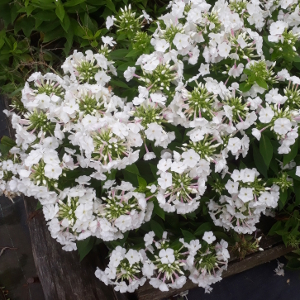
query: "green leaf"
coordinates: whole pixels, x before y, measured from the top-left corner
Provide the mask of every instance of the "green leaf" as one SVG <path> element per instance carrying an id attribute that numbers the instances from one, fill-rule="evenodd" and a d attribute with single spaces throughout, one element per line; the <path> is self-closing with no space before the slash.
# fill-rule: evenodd
<path id="1" fill-rule="evenodd" d="M 119 49 L 115 50 L 109 53 L 109 55 L 110 59 L 115 60 L 124 58 L 128 53 L 128 50 L 126 49 Z"/>
<path id="2" fill-rule="evenodd" d="M 280 191 L 279 204 L 279 210 L 281 210 L 285 205 L 288 199 L 288 194 L 287 190 L 283 191 Z"/>
<path id="3" fill-rule="evenodd" d="M 150 226 L 151 228 L 154 232 L 156 236 L 160 239 L 161 239 L 164 231 L 163 227 L 157 222 L 156 221 L 152 219 L 150 222 Z"/>
<path id="4" fill-rule="evenodd" d="M 270 235 L 271 236 L 276 234 L 276 231 L 281 230 L 284 228 L 283 223 L 282 221 L 277 221 L 271 228 L 268 233 L 268 235 Z"/>
<path id="5" fill-rule="evenodd" d="M 40 201 L 37 202 L 36 210 L 39 210 L 43 208 L 43 207 Z"/>
<path id="6" fill-rule="evenodd" d="M 242 92 L 248 92 L 251 88 L 251 84 L 244 82 L 239 85 L 239 90 Z"/>
<path id="7" fill-rule="evenodd" d="M 86 2 L 86 0 L 68 0 L 65 4 L 64 2 L 64 7 L 70 7 L 78 5 L 78 4 Z"/>
<path id="8" fill-rule="evenodd" d="M 191 240 L 195 240 L 197 238 L 189 231 L 181 229 L 181 231 L 183 235 L 185 242 L 189 243 Z"/>
<path id="9" fill-rule="evenodd" d="M 300 62 L 300 56 L 296 55 L 298 56 L 294 56 L 290 59 L 292 59 L 292 61 L 296 62 Z"/>
<path id="10" fill-rule="evenodd" d="M 210 231 L 212 227 L 212 224 L 210 222 L 206 222 L 202 224 L 196 229 L 195 233 L 194 231 L 195 236 L 201 236 L 205 233 L 203 232 Z"/>
<path id="11" fill-rule="evenodd" d="M 2 157 L 6 157 L 9 152 L 11 148 L 12 147 L 10 147 L 6 145 L 0 144 L 0 149 L 1 155 Z"/>
<path id="12" fill-rule="evenodd" d="M 154 207 L 153 211 L 162 219 L 165 220 L 165 212 L 159 205 L 157 201 L 154 201 Z"/>
<path id="13" fill-rule="evenodd" d="M 90 17 L 88 13 L 85 13 L 84 18 L 84 26 L 91 30 L 92 32 L 96 32 L 98 28 L 97 28 L 93 22 L 93 21 Z"/>
<path id="14" fill-rule="evenodd" d="M 286 268 L 292 270 L 299 270 L 300 268 L 300 262 L 299 258 L 295 257 L 293 257 L 289 259 L 287 263 Z"/>
<path id="15" fill-rule="evenodd" d="M 98 46 L 98 42 L 95 40 L 91 42 L 91 46 L 93 47 L 97 47 Z"/>
<path id="16" fill-rule="evenodd" d="M 43 41 L 43 43 L 47 43 L 47 42 L 55 40 L 64 36 L 64 33 L 60 27 L 59 27 L 54 30 L 50 32 L 45 33 Z"/>
<path id="17" fill-rule="evenodd" d="M 34 18 L 30 17 L 29 18 L 26 16 L 22 16 L 24 17 L 19 17 L 15 23 L 14 28 L 14 32 L 16 33 L 20 31 L 21 30 L 23 31 L 26 37 L 29 37 L 31 33 L 35 26 L 35 23 Z"/>
<path id="18" fill-rule="evenodd" d="M 291 151 L 287 154 L 283 155 L 283 165 L 285 165 L 292 161 L 297 155 L 298 153 L 298 139 L 296 139 L 294 144 L 291 147 Z"/>
<path id="19" fill-rule="evenodd" d="M 128 165 L 125 170 L 131 173 L 138 175 L 140 175 L 139 171 L 136 165 L 134 164 L 130 165 Z"/>
<path id="20" fill-rule="evenodd" d="M 116 11 L 114 3 L 113 4 L 112 0 L 106 0 L 106 4 L 107 6 L 112 12 L 117 13 L 117 11 Z"/>
<path id="21" fill-rule="evenodd" d="M 149 164 L 151 171 L 155 179 L 156 178 L 158 177 L 156 173 L 157 173 L 158 170 L 156 165 L 150 164 Z"/>
<path id="22" fill-rule="evenodd" d="M 142 177 L 141 176 L 137 176 L 138 181 L 139 185 L 139 189 L 140 188 L 144 190 L 146 189 L 147 184 L 146 180 Z"/>
<path id="23" fill-rule="evenodd" d="M 268 169 L 261 154 L 260 154 L 259 150 L 255 144 L 254 143 L 252 144 L 253 150 L 253 157 L 255 165 L 258 171 L 266 178 L 268 178 L 267 169 L 268 171 Z"/>
<path id="24" fill-rule="evenodd" d="M 16 144 L 16 142 L 12 139 L 6 136 L 3 136 L 1 139 L 1 144 L 5 145 L 11 148 L 15 146 Z"/>
<path id="25" fill-rule="evenodd" d="M 136 174 L 129 172 L 126 170 L 122 170 L 122 172 L 124 176 L 124 180 L 131 183 L 134 187 L 138 187 L 139 183 L 138 185 L 138 179 Z"/>
<path id="26" fill-rule="evenodd" d="M 261 87 L 265 89 L 268 89 L 268 86 L 266 82 L 261 78 L 256 77 L 255 81 L 256 81 L 257 84 Z"/>
<path id="27" fill-rule="evenodd" d="M 70 19 L 68 15 L 66 14 L 61 23 L 62 26 L 66 33 L 68 33 L 68 32 L 70 25 Z"/>
<path id="28" fill-rule="evenodd" d="M 253 74 L 251 70 L 246 68 L 246 69 L 243 70 L 243 73 L 249 76 L 251 76 Z"/>
<path id="29" fill-rule="evenodd" d="M 264 134 L 262 134 L 259 144 L 259 150 L 267 167 L 269 167 L 271 160 L 273 156 L 273 146 L 269 138 Z"/>
<path id="30" fill-rule="evenodd" d="M 142 51 L 143 50 L 137 49 L 139 50 L 133 50 L 128 53 L 125 57 L 136 57 L 140 55 Z"/>
<path id="31" fill-rule="evenodd" d="M 122 81 L 118 80 L 112 80 L 110 81 L 112 86 L 116 86 L 124 88 L 128 88 L 129 90 L 129 86 Z"/>
<path id="32" fill-rule="evenodd" d="M 95 237 L 90 237 L 86 239 L 81 241 L 77 241 L 77 247 L 80 257 L 80 263 L 84 258 L 92 249 L 95 243 L 96 239 Z"/>
<path id="33" fill-rule="evenodd" d="M 55 10 L 55 12 L 57 16 L 60 20 L 62 22 L 64 18 L 65 14 L 65 11 L 63 6 L 60 2 L 58 5 L 57 3 L 57 6 Z"/>
<path id="34" fill-rule="evenodd" d="M 55 13 L 52 11 L 39 11 L 38 13 L 34 14 L 34 18 L 39 20 L 46 21 L 50 21 L 57 20 Z"/>

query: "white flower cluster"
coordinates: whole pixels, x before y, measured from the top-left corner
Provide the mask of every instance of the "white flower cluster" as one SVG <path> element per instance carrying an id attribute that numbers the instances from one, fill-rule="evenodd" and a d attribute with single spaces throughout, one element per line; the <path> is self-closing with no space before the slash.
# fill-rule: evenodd
<path id="1" fill-rule="evenodd" d="M 256 169 L 246 169 L 248 168 L 240 170 L 236 169 L 232 172 L 231 177 L 227 182 L 225 188 L 231 196 L 222 195 L 217 202 L 211 199 L 209 205 L 208 205 L 211 217 L 217 226 L 221 226 L 227 230 L 232 229 L 237 232 L 245 234 L 252 233 L 256 230 L 256 225 L 259 221 L 261 213 L 265 213 L 267 208 L 277 208 L 279 197 L 279 186 L 273 184 L 271 188 L 266 187 L 264 182 L 258 178 L 259 174 Z"/>
<path id="2" fill-rule="evenodd" d="M 68 251 L 76 249 L 76 241 L 92 236 L 107 241 L 123 238 L 125 232 L 137 229 L 150 219 L 157 199 L 159 206 L 155 209 L 184 215 L 195 212 L 205 194 L 220 194 L 220 199 L 212 198 L 208 206 L 210 215 L 216 225 L 242 233 L 253 233 L 261 213 L 277 206 L 280 190 L 284 191 L 293 185 L 288 173 L 282 172 L 270 188 L 261 180 L 256 169 L 237 169 L 237 159 L 254 153 L 250 143 L 268 140 L 280 161 L 282 154 L 288 154 L 298 138 L 300 115 L 300 77 L 290 75 L 289 71 L 273 62 L 280 57 L 287 60 L 286 68 L 299 58 L 295 45 L 299 42 L 300 25 L 298 0 L 260 1 L 218 0 L 212 5 L 202 0 L 172 0 L 169 5 L 170 11 L 158 19 L 157 28 L 151 37 L 140 31 L 140 35 L 154 50 L 141 55 L 124 73 L 124 78 L 136 93 L 131 99 L 123 99 L 114 93 L 112 77 L 119 76 L 113 62 L 108 57 L 116 43 L 111 36 L 102 37 L 103 45 L 97 54 L 89 50 L 84 53 L 75 51 L 62 65 L 65 75 L 35 73 L 30 76 L 22 92 L 23 113 L 19 115 L 7 111 L 15 131 L 16 145 L 0 160 L 0 191 L 11 198 L 20 193 L 37 198 L 41 204 L 52 236 Z M 95 273 L 103 282 L 115 285 L 115 290 L 132 292 L 148 278 L 153 286 L 163 291 L 184 286 L 187 271 L 191 280 L 209 291 L 211 284 L 219 280 L 222 271 L 227 265 L 228 258 L 227 243 L 212 244 L 215 239 L 212 232 L 206 232 L 202 241 L 195 240 L 176 248 L 166 237 L 154 243 L 154 232 L 145 235 L 145 251 L 120 248 L 113 249 L 110 264 L 104 272 L 99 270 Z M 106 23 L 107 29 L 117 25 L 116 33 L 136 41 L 136 33 L 150 18 L 145 12 L 138 18 L 129 5 L 115 17 L 109 17 Z M 131 166 L 137 169 L 132 182 L 138 182 L 139 186 L 128 182 L 124 174 Z M 144 163 L 143 174 L 153 172 L 151 183 L 138 174 L 142 167 L 137 163 Z M 261 33 L 263 28 L 267 34 L 264 40 Z M 140 162 L 142 158 L 150 163 Z M 290 169 L 296 169 L 296 162 Z"/>
<path id="3" fill-rule="evenodd" d="M 211 285 L 216 282 L 221 280 L 221 274 L 227 267 L 229 257 L 229 253 L 227 249 L 228 243 L 222 239 L 220 243 L 215 243 L 216 238 L 212 232 L 205 232 L 202 241 L 197 240 L 193 240 L 187 243 L 182 239 L 180 239 L 180 246 L 174 249 L 170 241 L 167 237 L 167 232 L 163 232 L 163 238 L 159 240 L 155 240 L 155 235 L 153 230 L 144 236 L 145 248 L 138 251 L 133 249 L 127 250 L 119 246 L 111 252 L 110 261 L 107 268 L 103 271 L 98 268 L 95 273 L 96 277 L 103 281 L 106 285 L 111 284 L 115 286 L 114 289 L 121 292 L 132 292 L 140 286 L 144 284 L 147 278 L 152 286 L 166 292 L 171 288 L 176 289 L 181 289 L 186 282 L 188 273 L 190 279 L 200 287 L 205 288 L 206 293 L 212 290 Z"/>
<path id="4" fill-rule="evenodd" d="M 173 153 L 173 160 L 171 153 L 166 151 L 161 157 L 162 157 L 157 166 L 158 170 L 157 174 L 159 175 L 156 197 L 160 206 L 167 212 L 173 212 L 176 210 L 178 214 L 186 214 L 192 212 L 198 208 L 200 198 L 204 193 L 206 189 L 206 182 L 211 170 L 208 162 L 200 157 L 193 149 L 190 149 L 182 153 L 182 155 L 175 151 Z"/>

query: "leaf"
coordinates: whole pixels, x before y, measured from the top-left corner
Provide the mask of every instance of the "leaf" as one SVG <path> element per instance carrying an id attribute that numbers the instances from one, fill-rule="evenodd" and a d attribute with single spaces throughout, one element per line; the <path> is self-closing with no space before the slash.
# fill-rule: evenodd
<path id="1" fill-rule="evenodd" d="M 12 147 L 10 147 L 6 145 L 0 144 L 0 149 L 1 155 L 2 157 L 6 157 L 9 152 L 11 148 Z"/>
<path id="2" fill-rule="evenodd" d="M 239 90 L 242 92 L 248 92 L 251 88 L 251 84 L 244 82 L 239 85 Z"/>
<path id="3" fill-rule="evenodd" d="M 90 237 L 86 239 L 81 241 L 77 241 L 77 247 L 80 257 L 80 263 L 84 258 L 92 249 L 95 243 L 96 239 L 95 237 Z"/>
<path id="4" fill-rule="evenodd" d="M 112 0 L 106 0 L 106 4 L 107 6 L 112 12 L 117 13 L 117 11 L 116 11 L 114 3 L 113 4 Z"/>
<path id="5" fill-rule="evenodd" d="M 138 185 L 138 180 L 136 174 L 129 172 L 126 170 L 122 170 L 122 172 L 124 176 L 124 180 L 131 183 L 134 187 L 138 187 L 139 183 Z"/>
<path id="6" fill-rule="evenodd" d="M 277 221 L 271 228 L 268 233 L 268 235 L 270 235 L 271 236 L 276 234 L 276 231 L 281 230 L 285 227 L 283 227 L 283 222 L 281 221 Z"/>
<path id="7" fill-rule="evenodd" d="M 289 259 L 286 265 L 286 268 L 292 270 L 299 270 L 300 268 L 300 262 L 299 258 L 293 257 L 290 259 Z"/>
<path id="8" fill-rule="evenodd" d="M 157 201 L 154 201 L 154 208 L 153 210 L 161 219 L 165 220 L 165 212 L 159 205 Z"/>
<path id="9" fill-rule="evenodd" d="M 98 42 L 95 40 L 91 42 L 91 46 L 93 47 L 97 47 L 98 46 Z"/>
<path id="10" fill-rule="evenodd" d="M 267 167 L 262 156 L 259 151 L 256 145 L 254 143 L 252 144 L 253 148 L 253 157 L 255 165 L 258 171 L 266 178 L 268 178 L 267 169 Z"/>
<path id="11" fill-rule="evenodd" d="M 257 76 L 255 80 L 257 84 L 261 87 L 265 89 L 268 89 L 268 85 L 267 84 L 262 78 L 257 78 Z"/>
<path id="12" fill-rule="evenodd" d="M 46 21 L 52 21 L 56 19 L 56 16 L 54 12 L 52 11 L 40 11 L 34 15 L 34 18 L 39 20 Z"/>
<path id="13" fill-rule="evenodd" d="M 66 14 L 62 22 L 61 23 L 62 26 L 66 33 L 68 33 L 68 30 L 70 26 L 70 19 L 68 15 Z"/>
<path id="14" fill-rule="evenodd" d="M 68 0 L 65 4 L 64 2 L 64 7 L 70 7 L 75 6 L 81 3 L 83 3 L 87 0 Z"/>
<path id="15" fill-rule="evenodd" d="M 131 173 L 138 175 L 140 175 L 139 171 L 136 165 L 134 164 L 130 165 L 128 165 L 125 170 Z"/>
<path id="16" fill-rule="evenodd" d="M 300 56 L 296 55 L 298 56 L 294 56 L 290 59 L 294 62 L 300 62 Z"/>
<path id="17" fill-rule="evenodd" d="M 23 31 L 26 37 L 29 37 L 31 33 L 34 28 L 35 24 L 34 18 L 30 17 L 29 18 L 25 16 L 21 18 L 20 18 L 15 22 L 14 29 L 15 34 L 21 30 Z"/>
<path id="18" fill-rule="evenodd" d="M 287 190 L 283 191 L 280 191 L 279 204 L 279 210 L 281 210 L 285 205 L 288 199 L 288 194 Z"/>
<path id="19" fill-rule="evenodd" d="M 203 232 L 210 231 L 212 227 L 212 224 L 209 222 L 204 222 L 206 223 L 201 224 L 196 230 L 194 233 L 195 236 L 201 236 L 205 233 Z"/>
<path id="20" fill-rule="evenodd" d="M 129 88 L 129 86 L 122 81 L 118 80 L 111 80 L 111 84 L 112 86 L 116 86 L 124 88 Z"/>
<path id="21" fill-rule="evenodd" d="M 121 59 L 125 57 L 128 53 L 128 50 L 126 49 L 119 49 L 115 50 L 109 53 L 109 57 L 113 60 Z"/>
<path id="22" fill-rule="evenodd" d="M 15 146 L 16 144 L 16 142 L 12 139 L 6 136 L 3 136 L 1 139 L 1 144 L 5 145 L 11 148 Z"/>
<path id="23" fill-rule="evenodd" d="M 157 222 L 156 221 L 152 219 L 150 222 L 150 226 L 151 228 L 154 232 L 156 236 L 160 239 L 161 239 L 164 231 L 163 227 Z"/>
<path id="24" fill-rule="evenodd" d="M 181 229 L 181 231 L 183 235 L 185 241 L 189 243 L 191 240 L 195 240 L 197 238 L 189 231 Z"/>
<path id="25" fill-rule="evenodd" d="M 267 167 L 269 167 L 271 160 L 273 156 L 273 146 L 269 138 L 264 134 L 262 134 L 259 144 L 259 150 Z"/>
<path id="26" fill-rule="evenodd" d="M 142 188 L 144 191 L 146 188 L 147 184 L 146 180 L 142 177 L 141 176 L 137 176 L 138 181 L 139 185 L 139 188 Z"/>
<path id="27" fill-rule="evenodd" d="M 249 69 L 245 68 L 243 71 L 243 73 L 249 76 L 250 76 L 254 73 Z"/>
<path id="28" fill-rule="evenodd" d="M 58 3 L 56 8 L 55 11 L 55 12 L 57 16 L 60 20 L 62 22 L 64 18 L 65 15 L 65 11 L 63 5 L 60 3 Z"/>
<path id="29" fill-rule="evenodd" d="M 140 55 L 142 51 L 139 49 L 137 50 L 133 50 L 128 53 L 125 57 L 136 57 Z"/>
<path id="30" fill-rule="evenodd" d="M 291 147 L 291 151 L 287 154 L 283 155 L 283 165 L 285 165 L 292 161 L 297 155 L 298 153 L 298 139 L 296 139 L 294 144 Z"/>

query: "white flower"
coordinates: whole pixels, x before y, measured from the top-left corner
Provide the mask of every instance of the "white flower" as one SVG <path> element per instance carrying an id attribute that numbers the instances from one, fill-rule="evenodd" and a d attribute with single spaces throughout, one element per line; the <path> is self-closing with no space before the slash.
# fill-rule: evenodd
<path id="1" fill-rule="evenodd" d="M 242 145 L 241 140 L 239 138 L 235 137 L 236 138 L 230 138 L 228 142 L 227 149 L 231 151 L 233 155 L 236 155 L 240 149 Z"/>
<path id="2" fill-rule="evenodd" d="M 159 255 L 160 259 L 163 264 L 167 264 L 172 263 L 175 261 L 174 250 L 171 248 L 166 248 L 168 249 L 164 249 L 160 250 Z"/>
<path id="3" fill-rule="evenodd" d="M 281 35 L 288 26 L 289 25 L 285 22 L 281 21 L 277 21 L 277 22 L 272 23 L 270 27 L 270 34 L 273 36 L 277 35 Z"/>
<path id="4" fill-rule="evenodd" d="M 198 71 L 200 72 L 201 76 L 203 76 L 207 74 L 210 74 L 209 65 L 210 64 L 204 64 L 202 62 Z"/>
<path id="5" fill-rule="evenodd" d="M 225 186 L 225 187 L 230 194 L 233 194 L 238 193 L 239 182 L 234 182 L 230 180 L 228 180 L 226 185 Z"/>
<path id="6" fill-rule="evenodd" d="M 253 192 L 252 188 L 246 188 L 242 187 L 240 190 L 239 195 L 238 195 L 241 200 L 245 203 L 251 200 L 253 200 Z"/>
<path id="7" fill-rule="evenodd" d="M 243 72 L 244 66 L 241 62 L 238 66 L 234 65 L 229 71 L 228 73 L 229 75 L 234 77 L 235 78 L 239 77 Z"/>
<path id="8" fill-rule="evenodd" d="M 114 23 L 114 20 L 116 20 L 114 16 L 112 17 L 108 16 L 106 20 L 106 28 L 109 29 L 111 28 L 109 27 L 112 27 Z"/>
<path id="9" fill-rule="evenodd" d="M 260 111 L 259 116 L 259 120 L 263 123 L 269 123 L 272 119 L 274 115 L 274 112 L 271 107 L 267 106 L 266 108 L 262 108 Z"/>
<path id="10" fill-rule="evenodd" d="M 49 178 L 50 179 L 58 179 L 59 177 L 62 173 L 62 168 L 58 165 L 46 164 L 44 169 L 45 171 L 45 176 Z"/>
<path id="11" fill-rule="evenodd" d="M 147 137 L 147 139 L 152 140 L 152 141 L 156 139 L 157 140 L 159 140 L 162 135 L 162 127 L 156 123 L 150 123 L 149 125 L 148 123 L 148 127 L 145 131 L 145 133 Z"/>
<path id="12" fill-rule="evenodd" d="M 177 48 L 179 50 L 183 50 L 181 49 L 185 48 L 189 46 L 189 36 L 185 34 L 179 33 L 177 33 L 174 38 L 173 43 Z"/>
<path id="13" fill-rule="evenodd" d="M 103 43 L 106 44 L 107 44 L 112 47 L 115 45 L 113 44 L 117 44 L 116 43 L 113 39 L 112 37 L 106 36 L 102 36 L 101 38 Z"/>
<path id="14" fill-rule="evenodd" d="M 120 231 L 124 232 L 128 230 L 131 226 L 132 224 L 132 220 L 131 216 L 127 215 L 120 215 L 115 221 L 115 226 L 119 228 L 120 230 Z"/>
<path id="15" fill-rule="evenodd" d="M 299 176 L 300 178 L 300 166 L 297 166 L 296 169 L 296 174 L 295 172 L 296 176 Z"/>
<path id="16" fill-rule="evenodd" d="M 252 135 L 259 141 L 261 137 L 261 133 L 260 130 L 259 130 L 256 128 L 252 128 Z"/>
<path id="17" fill-rule="evenodd" d="M 272 207 L 273 207 L 274 201 L 275 203 L 276 204 L 277 204 L 274 197 L 270 193 L 266 192 L 263 192 L 258 199 L 258 201 L 262 203 L 267 206 Z"/>
<path id="18" fill-rule="evenodd" d="M 146 21 L 147 21 L 147 24 L 151 23 L 149 22 L 152 21 L 154 20 L 150 17 L 151 16 L 147 14 L 145 10 L 142 10 L 143 16 Z"/>
<path id="19" fill-rule="evenodd" d="M 140 253 L 138 251 L 131 249 L 126 253 L 125 258 L 127 258 L 131 266 L 136 263 L 140 261 L 141 259 Z"/>
<path id="20" fill-rule="evenodd" d="M 148 152 L 143 156 L 145 157 L 143 157 L 145 161 L 152 160 L 152 159 L 156 158 L 156 156 L 154 152 Z"/>
<path id="21" fill-rule="evenodd" d="M 128 67 L 126 71 L 124 72 L 124 76 L 127 82 L 128 82 L 134 77 L 136 69 L 135 67 Z"/>
<path id="22" fill-rule="evenodd" d="M 164 105 L 167 99 L 163 94 L 159 93 L 154 93 L 150 94 L 150 97 L 153 102 L 158 103 L 162 105 Z"/>
<path id="23" fill-rule="evenodd" d="M 164 189 L 168 188 L 168 187 L 172 186 L 172 174 L 168 172 L 164 172 L 160 175 L 162 176 L 158 178 L 158 184 Z"/>
<path id="24" fill-rule="evenodd" d="M 274 131 L 279 134 L 282 135 L 284 135 L 289 132 L 292 128 L 292 124 L 290 120 L 286 118 L 279 118 L 275 120 L 274 125 Z"/>
<path id="25" fill-rule="evenodd" d="M 216 239 L 216 238 L 213 233 L 212 231 L 208 231 L 210 232 L 205 232 L 202 239 L 208 243 L 209 244 L 213 243 Z"/>
<path id="26" fill-rule="evenodd" d="M 111 77 L 106 74 L 106 72 L 102 71 L 98 71 L 95 75 L 94 77 L 98 84 L 104 86 L 105 86 L 106 83 L 110 81 Z"/>
<path id="27" fill-rule="evenodd" d="M 194 168 L 192 167 L 196 166 L 196 165 L 200 158 L 199 154 L 196 153 L 195 150 L 191 149 L 187 150 L 189 151 L 183 152 L 182 157 L 184 159 L 184 163 L 189 167 Z"/>
<path id="28" fill-rule="evenodd" d="M 155 233 L 152 231 L 148 232 L 150 233 L 145 234 L 144 238 L 145 244 L 146 247 L 152 244 L 154 240 Z"/>
<path id="29" fill-rule="evenodd" d="M 229 54 L 231 50 L 231 45 L 224 42 L 218 45 L 218 52 L 220 56 L 226 58 Z"/>

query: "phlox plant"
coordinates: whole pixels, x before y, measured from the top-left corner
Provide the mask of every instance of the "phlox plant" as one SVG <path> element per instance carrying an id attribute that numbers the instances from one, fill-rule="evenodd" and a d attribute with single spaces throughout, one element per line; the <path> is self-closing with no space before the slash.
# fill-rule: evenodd
<path id="1" fill-rule="evenodd" d="M 141 15 L 127 6 L 116 15 L 108 17 L 106 23 L 108 34 L 102 37 L 102 47 L 96 51 L 89 50 L 84 53 L 75 50 L 62 65 L 63 75 L 34 73 L 28 79 L 22 92 L 23 111 L 18 113 L 6 111 L 15 130 L 15 143 L 1 142 L 1 192 L 12 198 L 20 194 L 37 198 L 42 208 L 51 235 L 67 252 L 93 245 L 97 239 L 105 243 L 110 251 L 110 260 L 106 270 L 97 269 L 95 275 L 106 284 L 113 284 L 115 291 L 132 292 L 148 280 L 153 287 L 164 291 L 183 287 L 188 278 L 209 293 L 213 283 L 221 280 L 222 272 L 227 268 L 233 236 L 261 235 L 259 222 L 263 213 L 270 222 L 271 233 L 283 234 L 285 244 L 297 245 L 299 238 L 298 208 L 300 203 L 300 160 L 298 139 L 300 116 L 299 70 L 300 66 L 299 48 L 300 24 L 299 4 L 297 0 L 239 1 L 172 0 L 167 12 L 155 21 L 144 11 Z M 274 217 L 280 214 L 288 214 L 290 218 L 288 225 L 282 221 L 276 223 Z"/>

